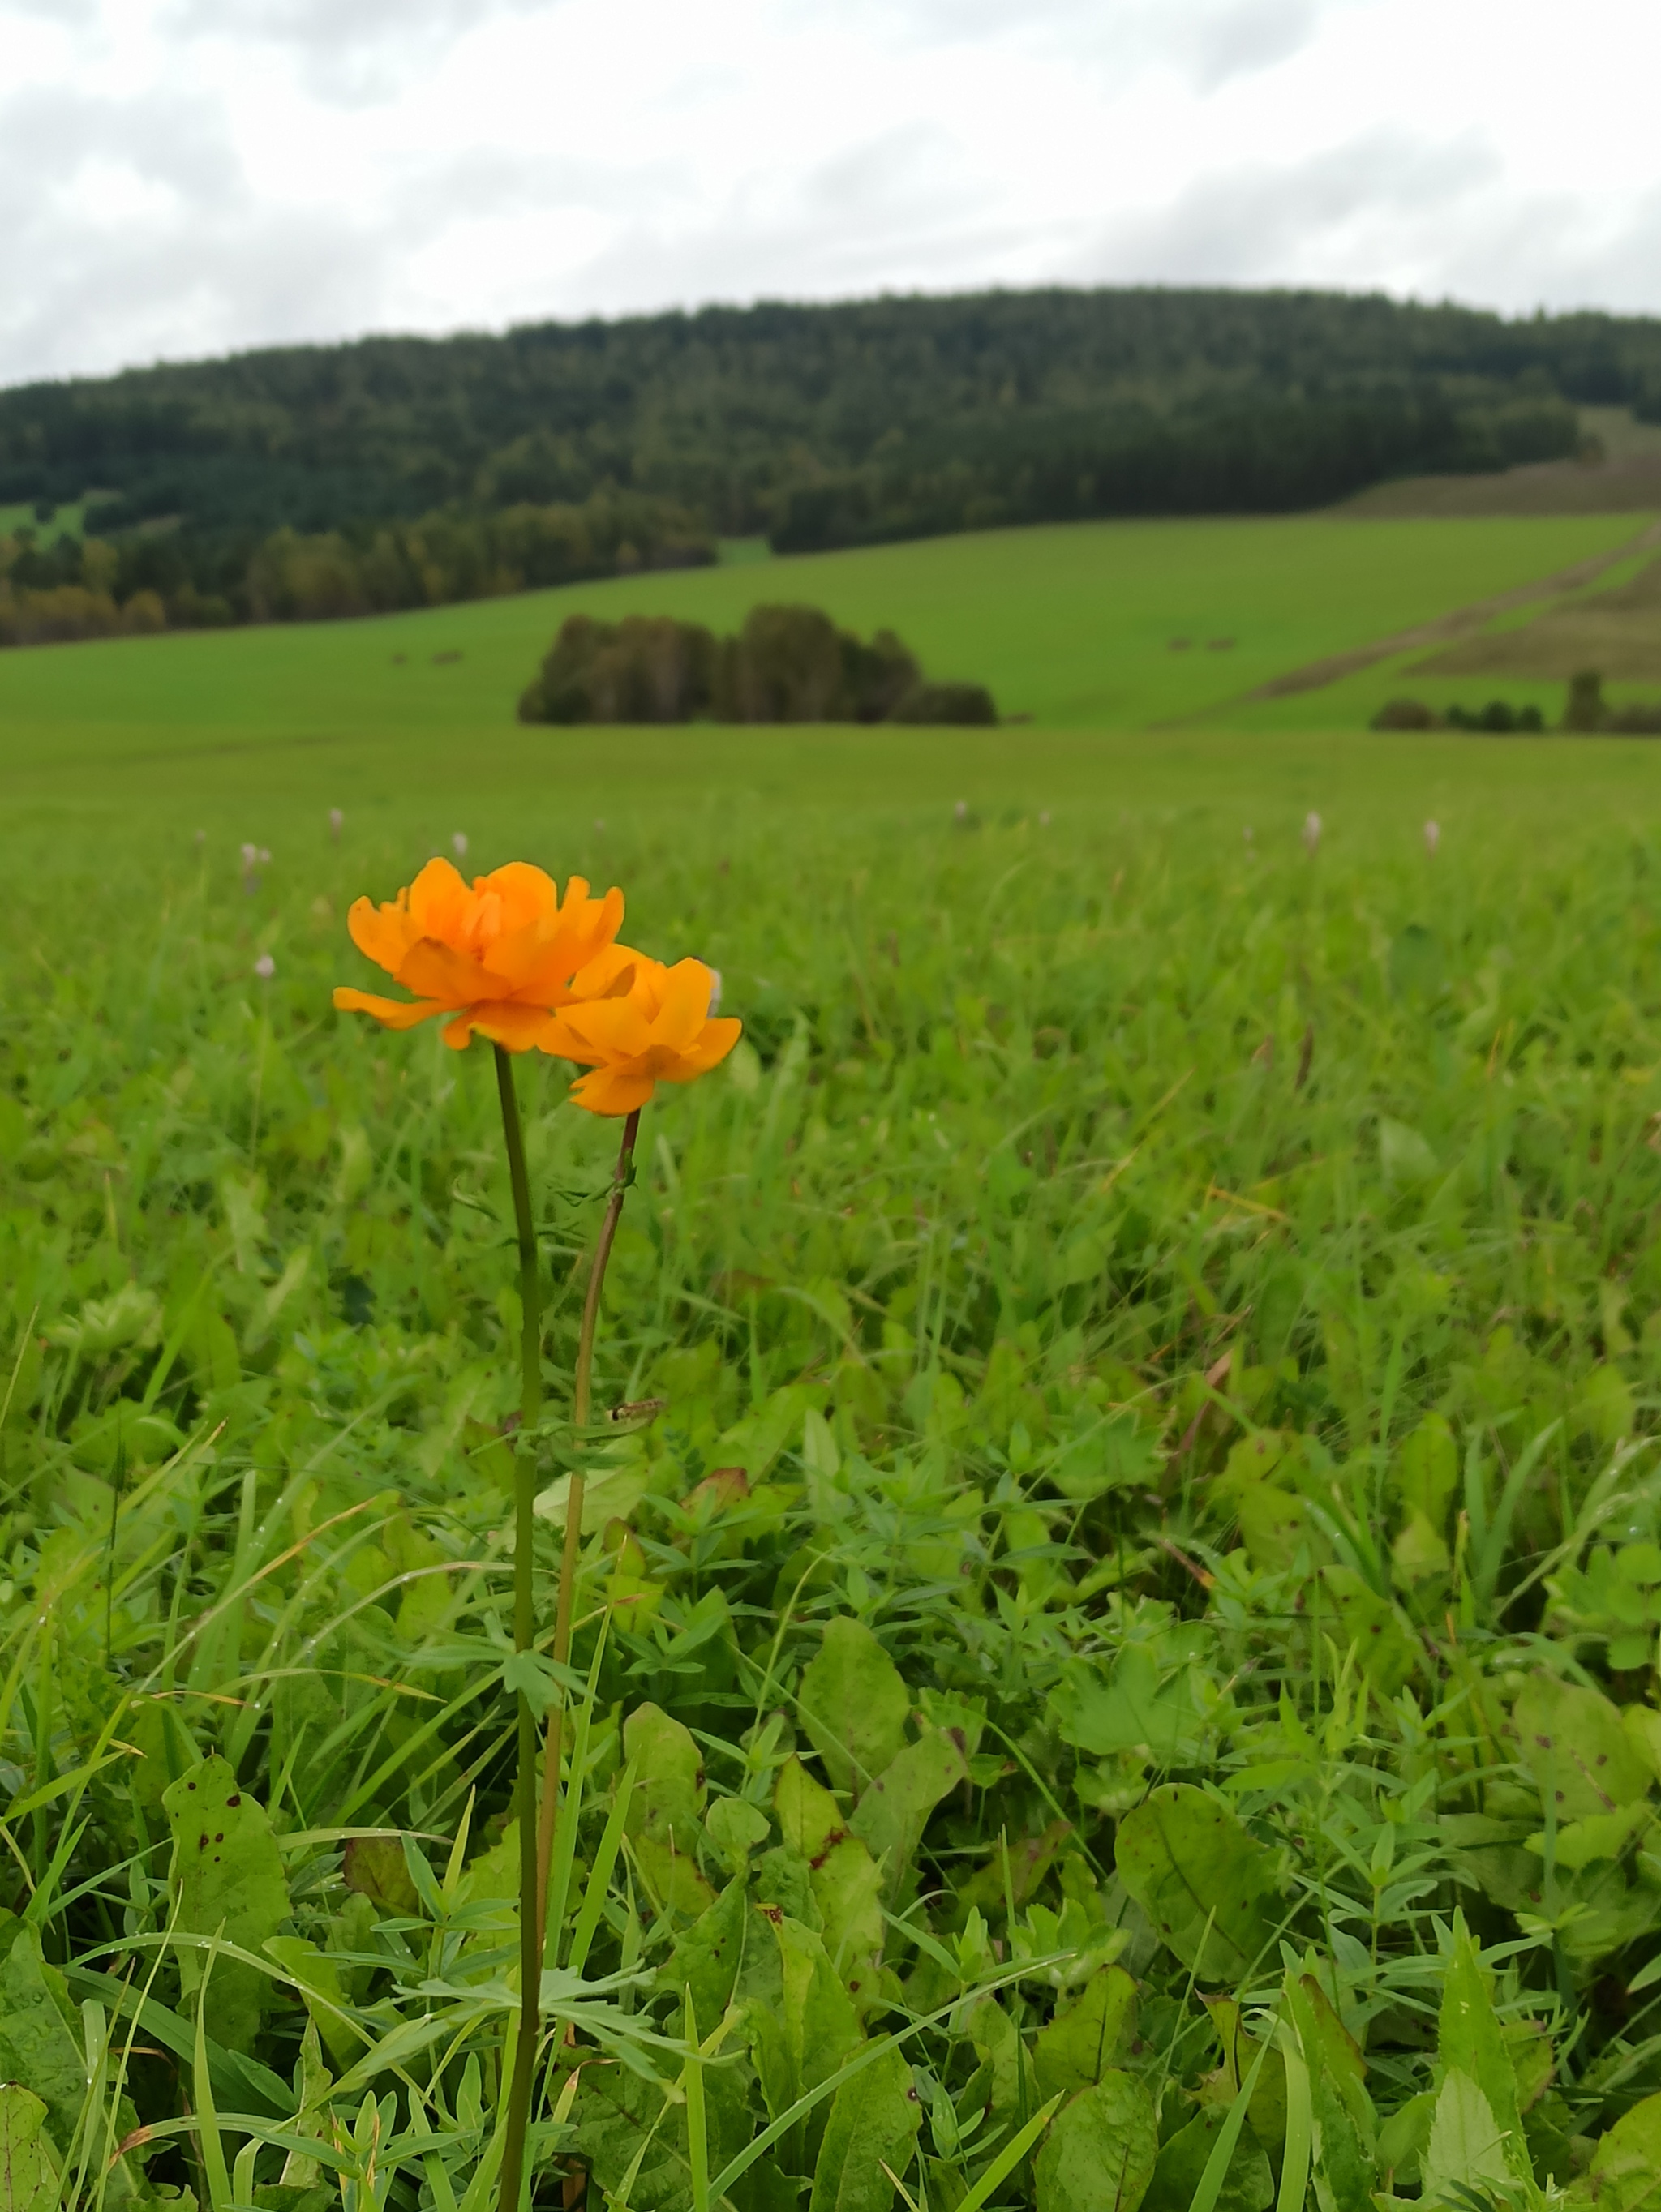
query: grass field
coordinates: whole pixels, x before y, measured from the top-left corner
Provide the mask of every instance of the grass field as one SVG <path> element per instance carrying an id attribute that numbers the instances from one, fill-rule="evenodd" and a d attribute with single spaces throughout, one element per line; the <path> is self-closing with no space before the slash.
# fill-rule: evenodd
<path id="1" fill-rule="evenodd" d="M 1077 526 L 644 577 L 372 621 L 41 648 L 0 655 L 0 752 L 8 776 L 96 760 L 124 807 L 131 790 L 122 763 L 167 747 L 207 755 L 218 746 L 328 750 L 337 740 L 456 743 L 472 756 L 502 744 L 518 695 L 568 612 L 664 611 L 732 629 L 758 599 L 805 599 L 866 633 L 885 623 L 899 630 L 931 673 L 988 683 L 1004 714 L 1030 713 L 1039 727 L 1103 732 L 1208 714 L 1279 673 L 1539 578 L 1628 542 L 1634 519 L 1622 517 L 1360 524 L 1313 518 L 1248 522 Z M 1320 722 L 1317 695 L 1280 719 Z"/>
<path id="2" fill-rule="evenodd" d="M 746 1036 L 727 1067 L 648 1106 L 600 1324 L 599 1403 L 666 1399 L 650 1425 L 596 1449 L 549 1941 L 533 2203 L 642 2212 L 1360 2210 L 1375 2202 L 1635 2211 L 1661 2167 L 1661 770 L 1652 746 L 1206 730 L 531 732 L 495 711 L 553 619 L 548 599 L 376 624 L 23 652 L 1 659 L 0 993 L 0 2112 L 14 2204 L 240 2212 L 482 2212 L 493 2202 L 517 1952 L 505 1476 L 520 1316 L 489 1056 L 333 1014 L 331 985 L 374 982 L 343 920 L 464 830 L 472 867 L 521 856 L 627 887 L 631 941 L 714 962 Z M 519 1068 L 541 1240 L 551 1402 L 569 1392 L 580 1285 L 616 1135 L 564 1103 L 564 1072 L 532 1054 Z M 539 1617 L 552 1620 L 561 1436 L 543 1438 Z M 1387 628 L 1370 615 L 1298 632 L 1305 656 Z M 1540 571 L 1498 545 L 1472 597 Z M 1620 538 L 1542 531 L 1547 565 Z"/>

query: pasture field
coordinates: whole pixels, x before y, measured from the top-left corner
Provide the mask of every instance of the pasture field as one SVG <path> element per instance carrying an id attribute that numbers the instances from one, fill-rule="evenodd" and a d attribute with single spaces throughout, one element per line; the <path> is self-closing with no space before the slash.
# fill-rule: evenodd
<path id="1" fill-rule="evenodd" d="M 1531 782 L 1494 784 L 1490 747 L 1202 738 L 1151 766 L 1145 741 L 1025 733 L 1020 760 L 927 738 L 886 798 L 877 749 L 830 770 L 773 733 L 654 733 L 583 744 L 576 789 L 450 757 L 479 866 L 517 854 L 627 884 L 632 939 L 715 961 L 747 1036 L 727 1069 L 648 1107 L 600 1332 L 601 1401 L 667 1399 L 590 1491 L 565 1828 L 550 1942 L 536 2201 L 652 2207 L 967 2206 L 1363 2206 L 1374 2189 L 1433 2204 L 1639 2202 L 1661 2159 L 1661 1856 L 1658 1852 L 1661 1222 L 1661 802 L 1645 748 L 1548 741 L 1516 751 Z M 386 806 L 350 814 L 338 848 L 294 792 L 254 782 L 276 856 L 246 884 L 226 833 L 196 852 L 186 811 L 71 825 L 64 772 L 57 830 L 13 829 L 3 947 L 5 1366 L 0 1742 L 0 2100 L 42 2203 L 472 2208 L 490 2203 L 515 1941 L 504 1464 L 518 1317 L 489 1061 L 333 1015 L 330 984 L 369 978 L 344 938 L 346 899 L 404 882 L 434 842 L 417 739 L 404 789 L 380 740 Z M 559 1398 L 612 1133 L 564 1104 L 559 1069 L 520 1065 L 550 1300 L 545 1370 Z M 1298 808 L 1318 785 L 1329 826 L 1313 857 L 1297 840 Z M 1456 800 L 1433 858 L 1418 835 L 1427 789 Z M 720 775 L 699 781 L 674 749 L 721 739 Z"/>
<path id="2" fill-rule="evenodd" d="M 518 1953 L 508 1652 L 517 1282 L 490 1060 L 335 1015 L 331 985 L 380 981 L 347 944 L 344 914 L 465 833 L 470 869 L 519 856 L 627 888 L 631 942 L 714 963 L 746 1036 L 725 1068 L 648 1107 L 599 1329 L 599 1403 L 665 1400 L 654 1419 L 593 1449 L 545 1986 L 532 2202 L 648 2212 L 941 2212 L 1640 2206 L 1661 2167 L 1661 758 L 1644 744 L 1173 729 L 526 731 L 502 711 L 563 604 L 665 604 L 637 585 L 368 624 L 40 650 L 0 657 L 0 2207 L 478 2212 L 494 2203 Z M 518 1066 L 545 1267 L 546 1383 L 563 1406 L 614 1132 L 565 1103 L 566 1072 L 532 1054 Z M 1498 532 L 1482 576 L 1299 631 L 1296 655 L 1329 652 L 1621 542 L 1625 523 Z M 547 1438 L 539 1616 L 551 1625 L 563 1497 Z M 654 592 L 753 592 L 755 568 L 650 580 Z"/>
<path id="3" fill-rule="evenodd" d="M 517 699 L 567 614 L 667 613 L 731 630 L 757 601 L 807 600 L 865 635 L 884 625 L 897 629 L 932 675 L 985 682 L 1005 714 L 1029 714 L 1038 726 L 1100 732 L 1182 721 L 1272 726 L 1360 727 L 1389 689 L 1378 677 L 1335 711 L 1325 691 L 1255 708 L 1237 703 L 1270 678 L 1617 551 L 1643 526 L 1643 518 L 1621 516 L 1360 522 L 1321 516 L 1260 520 L 1079 525 L 951 538 L 882 549 L 653 574 L 363 621 L 40 647 L 0 654 L 0 749 L 7 761 L 52 764 L 71 755 L 118 767 L 124 751 L 328 744 L 344 735 L 411 743 L 442 731 L 471 750 L 500 745 Z M 1467 679 L 1435 687 L 1481 702 L 1494 683 Z M 1561 687 L 1542 690 L 1555 714 Z"/>

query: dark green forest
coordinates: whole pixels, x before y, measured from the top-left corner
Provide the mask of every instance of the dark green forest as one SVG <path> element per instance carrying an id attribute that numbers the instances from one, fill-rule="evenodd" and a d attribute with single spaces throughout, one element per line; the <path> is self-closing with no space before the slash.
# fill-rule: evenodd
<path id="1" fill-rule="evenodd" d="M 12 546 L 0 636 L 31 634 L 24 597 L 57 591 L 60 635 L 76 590 L 108 605 L 106 627 L 143 593 L 147 621 L 237 620 L 413 604 L 710 555 L 715 537 L 767 533 L 777 550 L 807 550 L 1029 521 L 1119 514 L 1273 512 L 1317 506 L 1396 474 L 1494 469 L 1573 451 L 1576 404 L 1618 403 L 1661 419 L 1661 321 L 1587 314 L 1514 320 L 1462 308 L 1323 293 L 1053 289 L 814 306 L 769 305 L 455 336 L 288 348 L 0 392 L 0 501 L 68 502 L 88 495 L 94 576 L 75 544 Z M 290 573 L 283 588 L 261 586 L 261 566 Z M 557 557 L 525 550 L 545 538 L 564 547 Z M 326 587 L 293 583 L 323 569 Z"/>

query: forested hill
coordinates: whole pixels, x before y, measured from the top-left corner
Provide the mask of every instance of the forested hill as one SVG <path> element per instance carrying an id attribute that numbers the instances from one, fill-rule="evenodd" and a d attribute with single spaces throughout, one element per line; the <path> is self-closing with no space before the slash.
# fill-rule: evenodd
<path id="1" fill-rule="evenodd" d="M 1054 289 L 817 306 L 765 305 L 432 339 L 384 337 L 0 391 L 0 502 L 90 501 L 86 528 L 116 550 L 106 595 L 160 594 L 173 620 L 192 604 L 248 612 L 332 611 L 420 595 L 428 572 L 463 592 L 697 552 L 712 536 L 766 533 L 784 550 L 1020 521 L 1106 514 L 1281 510 L 1322 504 L 1392 475 L 1497 467 L 1573 450 L 1575 402 L 1620 402 L 1661 416 L 1661 322 L 1590 314 L 1512 321 L 1467 309 L 1315 293 Z M 295 550 L 295 533 L 330 533 L 328 605 L 292 578 L 325 556 Z M 40 545 L 14 582 L 40 591 L 52 580 Z M 277 530 L 289 533 L 250 586 L 251 562 Z M 368 548 L 380 541 L 379 583 L 365 582 Z M 67 544 L 52 574 L 71 582 Z M 448 552 L 432 554 L 441 516 Z"/>

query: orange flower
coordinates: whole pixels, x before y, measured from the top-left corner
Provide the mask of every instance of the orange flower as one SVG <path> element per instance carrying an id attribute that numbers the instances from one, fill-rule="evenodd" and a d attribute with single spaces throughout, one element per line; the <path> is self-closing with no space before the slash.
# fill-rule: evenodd
<path id="1" fill-rule="evenodd" d="M 538 867 L 516 861 L 466 883 L 448 860 L 435 858 L 391 903 L 358 899 L 347 916 L 350 933 L 358 948 L 417 996 L 406 1002 L 341 986 L 332 994 L 337 1009 L 366 1012 L 392 1029 L 405 1030 L 439 1015 L 449 1014 L 443 1038 L 453 1048 L 465 1048 L 475 1031 L 516 1053 L 544 1042 L 551 1010 L 588 997 L 626 989 L 636 956 L 613 942 L 624 915 L 624 895 L 615 888 L 596 900 L 584 878 L 569 878 L 563 903 L 556 883 Z"/>
<path id="2" fill-rule="evenodd" d="M 551 1017 L 541 1049 L 592 1068 L 572 1089 L 573 1102 L 599 1115 L 621 1116 L 634 1112 L 651 1099 L 657 1082 L 687 1083 L 718 1064 L 736 1043 L 743 1025 L 737 1018 L 709 1017 L 709 1009 L 715 977 L 705 963 L 689 957 L 669 967 L 643 956 L 636 956 L 633 975 L 626 993 L 565 1007 Z"/>

